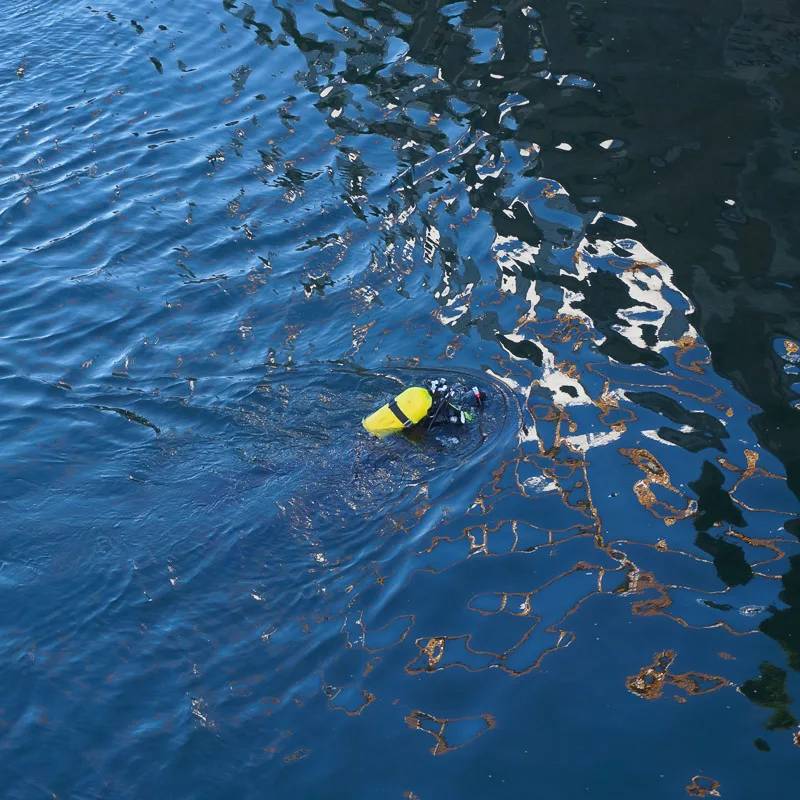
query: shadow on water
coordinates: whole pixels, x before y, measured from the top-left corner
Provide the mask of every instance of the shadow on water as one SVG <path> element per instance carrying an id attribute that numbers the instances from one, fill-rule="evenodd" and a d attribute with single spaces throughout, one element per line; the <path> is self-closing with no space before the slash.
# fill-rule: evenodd
<path id="1" fill-rule="evenodd" d="M 245 795 L 267 777 L 276 796 L 519 797 L 534 789 L 556 796 L 756 796 L 766 783 L 787 787 L 796 759 L 800 645 L 797 402 L 800 332 L 793 307 L 800 253 L 792 214 L 799 161 L 797 24 L 788 3 L 749 0 L 678 5 L 517 1 L 257 3 L 225 0 L 210 10 L 128 0 L 112 10 L 93 6 L 60 15 L 34 5 L 13 15 L 17 73 L 4 79 L 3 275 L 0 421 L 4 438 L 4 500 L 14 535 L 2 538 L 0 589 L 14 614 L 4 631 L 13 660 L 3 674 L 15 697 L 1 710 L 15 762 L 4 777 L 15 798 L 46 790 L 59 796 Z M 480 429 L 375 443 L 357 423 L 403 385 L 446 371 L 489 384 L 496 398 Z M 30 742 L 66 754 L 45 771 Z"/>

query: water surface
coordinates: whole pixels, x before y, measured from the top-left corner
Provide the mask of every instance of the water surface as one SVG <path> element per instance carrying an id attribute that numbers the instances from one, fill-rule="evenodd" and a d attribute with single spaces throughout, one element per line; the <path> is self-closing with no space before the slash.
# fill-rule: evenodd
<path id="1" fill-rule="evenodd" d="M 8 798 L 451 797 L 756 797 L 768 786 L 786 794 L 797 778 L 800 677 L 798 370 L 800 366 L 796 192 L 800 163 L 797 23 L 789 3 L 746 0 L 736 4 L 443 2 L 183 2 L 115 0 L 107 6 L 36 0 L 12 8 L 5 18 L 0 131 L 0 389 L 3 639 L 0 778 Z M 487 388 L 494 399 L 479 429 L 373 442 L 359 420 L 404 385 L 439 374 L 460 375 Z"/>

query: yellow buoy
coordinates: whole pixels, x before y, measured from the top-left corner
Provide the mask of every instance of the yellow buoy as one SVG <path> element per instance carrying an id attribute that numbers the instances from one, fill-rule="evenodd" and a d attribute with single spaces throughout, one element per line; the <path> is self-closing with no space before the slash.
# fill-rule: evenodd
<path id="1" fill-rule="evenodd" d="M 362 420 L 362 424 L 367 431 L 379 438 L 384 437 L 411 427 L 423 420 L 432 406 L 432 398 L 428 390 L 422 387 L 411 387 L 405 390 L 390 402 L 386 404 Z"/>

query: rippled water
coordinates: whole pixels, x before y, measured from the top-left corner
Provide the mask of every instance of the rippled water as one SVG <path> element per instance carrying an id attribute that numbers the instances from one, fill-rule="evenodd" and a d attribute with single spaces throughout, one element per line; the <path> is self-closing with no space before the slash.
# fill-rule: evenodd
<path id="1" fill-rule="evenodd" d="M 6 798 L 285 797 L 752 797 L 789 791 L 798 774 L 800 670 L 800 428 L 793 386 L 799 369 L 797 187 L 800 176 L 798 23 L 789 2 L 721 4 L 463 2 L 208 2 L 114 0 L 107 6 L 36 0 L 8 8 L 0 36 L 6 55 L 0 83 L 0 350 L 2 674 L 0 779 Z M 479 428 L 374 442 L 360 429 L 360 418 L 404 386 L 437 375 L 463 375 L 487 388 L 492 400 Z"/>

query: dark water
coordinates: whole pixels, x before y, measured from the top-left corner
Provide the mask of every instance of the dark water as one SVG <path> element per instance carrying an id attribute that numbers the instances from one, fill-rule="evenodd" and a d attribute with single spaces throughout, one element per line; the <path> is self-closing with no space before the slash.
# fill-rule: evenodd
<path id="1" fill-rule="evenodd" d="M 104 6 L 37 0 L 4 8 L 0 135 L 0 459 L 2 623 L 0 777 L 3 798 L 430 798 L 790 796 L 800 773 L 800 506 L 799 342 L 800 18 L 791 2 L 472 2 L 207 2 L 115 0 Z M 480 382 L 494 397 L 480 430 L 376 443 L 358 427 L 362 415 L 417 378 L 455 372 Z"/>

